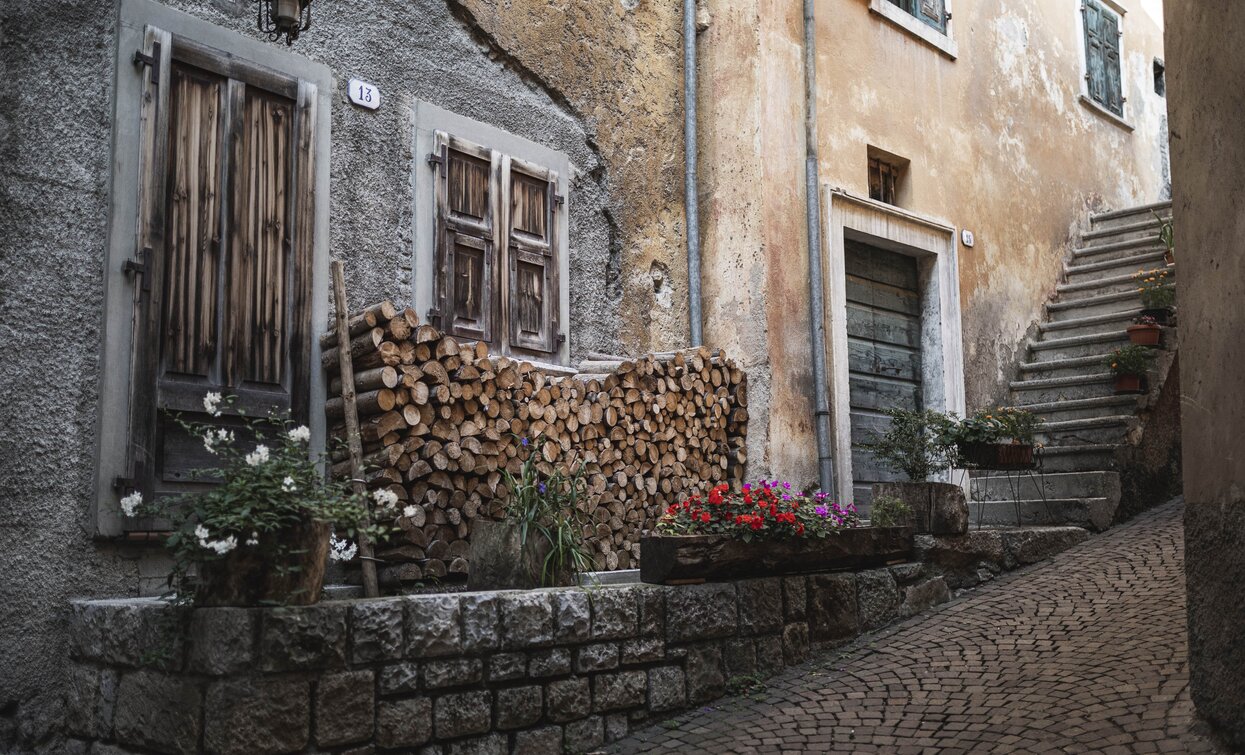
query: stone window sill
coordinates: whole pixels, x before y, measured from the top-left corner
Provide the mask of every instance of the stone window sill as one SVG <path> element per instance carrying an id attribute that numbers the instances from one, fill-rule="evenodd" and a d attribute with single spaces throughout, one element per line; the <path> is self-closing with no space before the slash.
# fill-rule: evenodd
<path id="1" fill-rule="evenodd" d="M 936 49 L 954 61 L 958 54 L 956 44 L 949 34 L 942 33 L 924 23 L 886 0 L 870 0 L 869 7 L 870 11 L 878 15 L 904 31 Z"/>
<path id="2" fill-rule="evenodd" d="M 1136 129 L 1131 123 L 1124 118 L 1112 112 L 1100 104 L 1084 94 L 1078 96 L 1081 103 L 1093 112 L 1128 132 L 1132 132 Z"/>

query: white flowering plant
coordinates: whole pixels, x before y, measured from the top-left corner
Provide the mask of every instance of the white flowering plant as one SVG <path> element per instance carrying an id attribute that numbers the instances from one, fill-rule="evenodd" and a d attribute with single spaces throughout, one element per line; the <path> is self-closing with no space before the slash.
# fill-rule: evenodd
<path id="1" fill-rule="evenodd" d="M 276 569 L 288 568 L 306 548 L 295 534 L 310 524 L 324 524 L 334 528 L 328 556 L 335 560 L 352 560 L 358 552 L 354 542 L 362 533 L 375 541 L 383 538 L 393 528 L 370 524 L 366 498 L 352 493 L 347 482 L 326 480 L 321 473 L 322 461 L 309 451 L 310 431 L 281 413 L 255 418 L 232 408 L 233 398 L 209 393 L 203 404 L 208 414 L 218 418 L 225 407 L 242 423 L 233 429 L 174 418 L 192 436 L 201 438 L 206 449 L 220 460 L 219 468 L 195 471 L 194 476 L 222 481 L 208 489 L 153 503 L 143 503 L 140 493 L 131 493 L 121 500 L 122 512 L 128 516 L 147 515 L 167 517 L 174 525 L 166 544 L 175 554 L 176 565 L 169 584 L 183 593 L 188 586 L 183 581 L 190 566 L 224 559 L 236 551 L 262 557 Z"/>

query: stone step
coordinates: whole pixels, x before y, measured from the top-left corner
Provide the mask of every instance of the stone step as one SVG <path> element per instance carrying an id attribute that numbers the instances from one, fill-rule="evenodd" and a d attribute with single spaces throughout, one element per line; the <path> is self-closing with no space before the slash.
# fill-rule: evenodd
<path id="1" fill-rule="evenodd" d="M 1113 470 L 1117 468 L 1116 453 L 1121 444 L 1094 444 L 1072 443 L 1047 445 L 1039 450 L 1039 456 L 1041 467 L 1045 472 L 1096 471 Z"/>
<path id="2" fill-rule="evenodd" d="M 1087 335 L 1116 331 L 1121 327 L 1127 328 L 1140 312 L 1140 307 L 1136 309 L 1118 311 L 1049 321 L 1039 324 L 1040 333 L 1053 333 L 1055 337 Z"/>
<path id="3" fill-rule="evenodd" d="M 1118 224 L 1111 224 L 1082 233 L 1081 237 L 1082 241 L 1101 240 L 1120 241 L 1152 234 L 1157 234 L 1160 229 L 1160 221 L 1151 215 L 1145 216 L 1139 216 Z"/>
<path id="4" fill-rule="evenodd" d="M 1048 337 L 1044 333 L 1039 341 L 1030 340 L 1028 346 L 1034 361 L 1103 355 L 1128 342 L 1127 330 L 1117 326 L 1117 329 L 1092 334 L 1063 337 Z"/>
<path id="5" fill-rule="evenodd" d="M 1115 313 L 1123 311 L 1140 312 L 1141 306 L 1138 292 L 1133 288 L 1125 291 L 1075 299 L 1056 298 L 1046 304 L 1047 318 L 1052 321 Z"/>
<path id="6" fill-rule="evenodd" d="M 974 501 L 1010 501 L 1014 498 L 1040 500 L 1043 496 L 1048 499 L 1100 497 L 1118 500 L 1120 495 L 1120 475 L 1113 471 L 1047 473 L 1042 472 L 1011 474 L 1010 479 L 997 472 L 988 476 L 974 473 L 970 486 Z"/>
<path id="7" fill-rule="evenodd" d="M 1166 251 L 1157 234 L 1121 241 L 1097 244 L 1074 248 L 1072 252 L 1073 263 L 1103 260 L 1121 257 L 1128 257 L 1148 251 Z"/>
<path id="8" fill-rule="evenodd" d="M 1066 378 L 1077 377 L 1101 371 L 1102 366 L 1105 362 L 1106 352 L 1087 356 L 1026 362 L 1019 365 L 1019 370 L 1026 380 L 1036 380 L 1048 378 Z"/>
<path id="9" fill-rule="evenodd" d="M 1068 525 L 1103 531 L 1111 526 L 1119 501 L 1106 498 L 1049 498 L 1044 501 L 1040 499 L 1012 501 L 976 501 L 970 504 L 970 527 L 987 526 L 1039 526 Z"/>
<path id="10" fill-rule="evenodd" d="M 1028 404 L 1021 403 L 1016 405 L 1037 415 L 1044 421 L 1055 422 L 1069 420 L 1118 415 L 1131 411 L 1134 413 L 1139 403 L 1139 397 L 1134 395 L 1102 395 L 1076 399 L 1066 399 Z"/>
<path id="11" fill-rule="evenodd" d="M 1090 214 L 1090 223 L 1095 226 L 1100 226 L 1116 222 L 1126 223 L 1135 221 L 1140 216 L 1153 217 L 1152 213 L 1156 213 L 1162 216 L 1169 216 L 1172 204 L 1170 199 L 1130 207 Z"/>
<path id="12" fill-rule="evenodd" d="M 1101 260 L 1066 266 L 1065 273 L 1067 282 L 1079 282 L 1109 278 L 1125 273 L 1136 273 L 1141 270 L 1149 270 L 1165 267 L 1163 251 L 1157 251 L 1116 258 Z"/>
<path id="13" fill-rule="evenodd" d="M 1053 377 L 1011 382 L 1009 385 L 1016 404 L 1037 403 L 1100 397 L 1111 394 L 1114 377 L 1108 372 L 1096 372 L 1067 376 Z"/>
<path id="14" fill-rule="evenodd" d="M 1137 270 L 1128 273 L 1110 276 L 1092 280 L 1081 280 L 1058 284 L 1055 289 L 1061 301 L 1066 301 L 1107 294 L 1129 292 L 1137 293 L 1137 285 L 1133 277 Z M 1169 269 L 1169 276 L 1176 277 L 1176 271 L 1174 267 Z"/>
<path id="15" fill-rule="evenodd" d="M 1099 444 L 1120 443 L 1124 442 L 1126 434 L 1136 421 L 1135 416 L 1131 415 L 1111 415 L 1089 418 L 1042 423 L 1035 436 L 1037 440 L 1045 445 L 1076 443 Z"/>

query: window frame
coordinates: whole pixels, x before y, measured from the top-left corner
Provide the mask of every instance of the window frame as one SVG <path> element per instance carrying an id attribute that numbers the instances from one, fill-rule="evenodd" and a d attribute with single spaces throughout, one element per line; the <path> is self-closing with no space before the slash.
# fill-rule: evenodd
<path id="1" fill-rule="evenodd" d="M 413 216 L 413 249 L 406 273 L 410 276 L 411 301 L 422 318 L 439 309 L 437 209 L 437 165 L 429 160 L 438 154 L 438 135 L 481 146 L 497 153 L 502 162 L 502 175 L 507 178 L 511 169 L 529 172 L 537 166 L 552 173 L 561 204 L 555 211 L 553 232 L 555 264 L 552 279 L 558 293 L 557 310 L 550 313 L 555 326 L 552 352 L 534 351 L 512 343 L 505 353 L 499 347 L 504 337 L 510 342 L 512 323 L 507 317 L 505 304 L 500 301 L 492 327 L 491 348 L 519 359 L 565 365 L 569 363 L 571 333 L 570 328 L 569 267 L 570 260 L 569 221 L 572 199 L 568 190 L 572 169 L 567 155 L 501 129 L 449 111 L 424 101 L 416 101 L 413 153 L 416 157 L 412 177 L 414 209 Z M 502 208 L 496 208 L 499 225 L 492 241 L 496 247 L 503 242 L 502 235 L 508 233 Z M 495 296 L 502 297 L 503 277 L 499 260 L 493 279 Z"/>
<path id="2" fill-rule="evenodd" d="M 1129 132 L 1136 129 L 1129 118 L 1129 100 L 1127 94 L 1127 79 L 1125 75 L 1126 39 L 1124 24 L 1127 10 L 1113 0 L 1097 0 L 1103 11 L 1114 13 L 1119 33 L 1117 50 L 1118 54 L 1121 106 L 1121 113 L 1117 114 L 1104 104 L 1092 98 L 1089 81 L 1090 73 L 1085 0 L 1081 0 L 1075 8 L 1079 38 L 1081 68 L 1078 99 L 1087 109 Z"/>
<path id="3" fill-rule="evenodd" d="M 138 261 L 143 210 L 137 188 L 142 184 L 143 137 L 144 97 L 149 91 L 147 67 L 134 64 L 134 52 L 149 49 L 152 40 L 162 40 L 160 71 L 168 72 L 176 39 L 225 54 L 250 71 L 270 71 L 292 79 L 301 79 L 316 87 L 311 151 L 315 163 L 309 204 L 313 210 L 309 230 L 312 234 L 309 317 L 312 328 L 327 320 L 330 120 L 334 80 L 328 67 L 149 0 L 121 0 L 118 8 L 112 104 L 113 127 L 110 156 L 108 238 L 102 274 L 104 299 L 94 481 L 89 517 L 97 537 L 123 537 L 127 528 L 119 507 L 120 492 L 113 487 L 115 479 L 129 476 L 128 451 L 133 426 L 134 348 L 135 321 L 142 277 L 125 272 L 126 262 Z M 322 405 L 325 395 L 318 340 L 309 333 L 306 351 L 307 400 L 309 408 Z M 323 412 L 310 411 L 313 450 L 323 448 L 325 430 Z"/>
<path id="4" fill-rule="evenodd" d="M 958 48 L 954 38 L 954 15 L 952 11 L 953 0 L 944 0 L 945 32 L 932 26 L 921 19 L 887 0 L 869 0 L 869 11 L 937 50 L 951 60 L 958 58 Z"/>

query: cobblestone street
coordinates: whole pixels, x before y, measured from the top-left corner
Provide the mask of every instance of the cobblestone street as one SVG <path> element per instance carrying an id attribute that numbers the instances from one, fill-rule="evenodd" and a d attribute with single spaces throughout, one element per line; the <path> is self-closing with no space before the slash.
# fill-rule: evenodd
<path id="1" fill-rule="evenodd" d="M 1197 730 L 1188 691 L 1181 503 L 1169 503 L 1030 569 L 1008 574 L 934 611 L 900 623 L 769 679 L 764 686 L 649 728 L 611 746 L 611 752 L 955 752 L 1218 752 Z"/>

